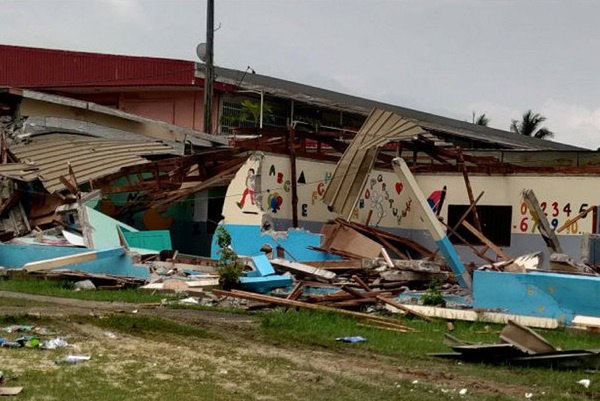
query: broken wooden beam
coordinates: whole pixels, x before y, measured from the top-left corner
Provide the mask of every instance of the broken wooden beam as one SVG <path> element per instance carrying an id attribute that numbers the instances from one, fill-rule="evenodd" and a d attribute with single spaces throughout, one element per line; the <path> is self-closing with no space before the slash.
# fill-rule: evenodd
<path id="1" fill-rule="evenodd" d="M 491 249 L 500 257 L 507 261 L 512 259 L 501 249 L 497 246 L 491 241 L 482 233 L 474 227 L 466 220 L 461 223 L 467 229 L 480 240 Z"/>
<path id="2" fill-rule="evenodd" d="M 315 279 L 319 279 L 327 281 L 331 281 L 337 277 L 335 273 L 322 269 L 297 262 L 293 262 L 285 259 L 277 258 L 270 261 L 273 266 L 278 270 L 282 270 L 287 272 L 291 272 L 294 274 L 299 274 L 311 277 Z"/>
<path id="3" fill-rule="evenodd" d="M 375 316 L 364 313 L 340 309 L 319 305 L 311 304 L 303 302 L 284 299 L 270 296 L 235 290 L 228 291 L 218 290 L 214 290 L 213 293 L 222 296 L 228 296 L 270 303 L 277 305 L 286 306 L 297 307 L 306 309 L 339 314 L 355 317 L 355 318 L 400 325 L 397 319 Z M 401 327 L 411 331 L 412 329 L 406 326 Z"/>
<path id="4" fill-rule="evenodd" d="M 372 292 L 372 290 L 361 278 L 356 275 L 352 275 L 351 278 L 362 288 L 367 292 Z"/>
<path id="5" fill-rule="evenodd" d="M 384 303 L 401 310 L 409 314 L 413 315 L 422 319 L 430 323 L 433 319 L 418 312 L 414 310 L 391 299 L 383 297 L 384 296 L 377 296 L 376 299 Z"/>
<path id="6" fill-rule="evenodd" d="M 559 233 L 563 231 L 569 227 L 580 219 L 585 217 L 588 213 L 596 209 L 598 207 L 596 206 L 591 206 L 585 210 L 580 213 L 572 219 L 568 219 L 563 225 L 556 230 L 556 233 Z"/>
<path id="7" fill-rule="evenodd" d="M 71 265 L 76 265 L 80 263 L 95 261 L 99 259 L 121 255 L 126 252 L 123 248 L 115 248 L 81 253 L 33 262 L 26 263 L 23 267 L 24 271 L 29 272 L 55 269 L 53 268 L 63 267 Z"/>

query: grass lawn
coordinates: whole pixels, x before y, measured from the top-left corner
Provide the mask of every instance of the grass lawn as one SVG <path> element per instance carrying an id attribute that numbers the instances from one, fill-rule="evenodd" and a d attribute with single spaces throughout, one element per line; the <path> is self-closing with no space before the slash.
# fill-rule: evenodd
<path id="1" fill-rule="evenodd" d="M 31 305 L 0 297 L 0 328 L 14 324 L 29 324 L 47 326 L 66 338 L 71 345 L 66 349 L 52 350 L 0 348 L 0 370 L 5 372 L 5 386 L 24 386 L 24 393 L 12 399 L 43 400 L 293 400 L 518 400 L 527 399 L 552 400 L 588 400 L 600 398 L 600 375 L 596 373 L 464 363 L 430 357 L 426 353 L 450 351 L 442 340 L 447 328 L 445 321 L 424 322 L 418 319 L 401 318 L 401 323 L 417 330 L 412 333 L 400 333 L 363 327 L 354 319 L 335 314 L 281 309 L 232 315 L 206 312 L 200 309 L 165 309 L 166 315 L 150 309 L 138 314 L 105 312 L 85 313 L 56 317 L 57 305 L 40 306 L 39 318 L 14 312 L 15 307 Z M 135 290 L 75 292 L 56 281 L 45 281 L 38 285 L 28 279 L 16 280 L 0 280 L 0 290 L 23 290 L 57 296 L 64 292 L 76 297 L 87 294 L 97 301 L 105 296 L 114 301 L 155 302 L 148 294 L 136 294 Z M 497 344 L 502 326 L 479 323 L 454 322 L 453 335 L 464 340 Z M 560 330 L 536 330 L 555 345 L 565 349 L 598 348 L 599 336 Z M 68 354 L 89 354 L 92 360 L 75 365 L 57 365 L 53 361 Z M 350 344 L 334 341 L 338 337 L 361 335 L 367 342 Z M 576 382 L 585 378 L 592 380 L 587 389 Z M 0 338 L 25 334 L 0 332 Z M 11 311 L 9 315 L 1 313 L 3 305 Z M 466 394 L 460 395 L 460 389 L 466 389 Z M 193 319 L 201 314 L 204 319 Z"/>
<path id="2" fill-rule="evenodd" d="M 136 289 L 102 290 L 98 290 L 76 291 L 73 283 L 65 280 L 49 279 L 13 275 L 9 278 L 0 278 L 0 291 L 9 291 L 51 296 L 70 298 L 101 301 L 111 301 L 135 303 L 150 303 L 159 302 L 165 298 L 178 298 L 172 295 L 146 292 Z"/>

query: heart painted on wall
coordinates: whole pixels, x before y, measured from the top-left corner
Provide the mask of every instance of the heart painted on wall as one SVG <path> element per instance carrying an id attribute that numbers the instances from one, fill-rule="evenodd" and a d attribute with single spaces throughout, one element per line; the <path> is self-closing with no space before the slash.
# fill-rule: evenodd
<path id="1" fill-rule="evenodd" d="M 396 182 L 395 185 L 395 189 L 398 195 L 399 194 L 400 194 L 403 188 L 403 184 L 399 182 Z"/>

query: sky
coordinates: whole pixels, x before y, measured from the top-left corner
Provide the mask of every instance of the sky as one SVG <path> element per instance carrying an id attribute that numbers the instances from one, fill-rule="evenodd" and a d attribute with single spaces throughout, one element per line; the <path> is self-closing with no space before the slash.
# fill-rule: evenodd
<path id="1" fill-rule="evenodd" d="M 486 114 L 492 127 L 508 130 L 511 122 L 530 109 L 546 117 L 545 126 L 555 133 L 554 140 L 591 149 L 600 148 L 600 32 L 600 1 L 459 0 L 359 0 L 215 0 L 215 64 L 244 71 L 249 66 L 258 73 L 471 122 L 473 112 Z M 119 54 L 197 60 L 195 48 L 206 36 L 206 0 L 0 0 L 0 44 Z"/>

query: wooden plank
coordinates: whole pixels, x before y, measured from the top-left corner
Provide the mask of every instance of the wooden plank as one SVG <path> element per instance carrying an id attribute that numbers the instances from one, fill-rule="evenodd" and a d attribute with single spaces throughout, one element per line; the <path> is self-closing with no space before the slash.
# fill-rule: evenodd
<path id="1" fill-rule="evenodd" d="M 319 279 L 330 281 L 336 278 L 338 276 L 336 274 L 327 270 L 321 269 L 298 262 L 294 262 L 284 259 L 277 258 L 270 261 L 272 265 L 279 270 L 290 271 L 296 274 L 300 274 L 310 276 L 314 278 Z"/>
<path id="2" fill-rule="evenodd" d="M 395 331 L 393 332 L 405 333 L 409 332 L 409 331 L 402 329 L 387 327 L 385 327 L 374 325 L 363 324 L 359 323 L 360 324 L 356 324 L 361 327 L 375 329 L 380 330 Z"/>
<path id="3" fill-rule="evenodd" d="M 472 245 L 465 239 L 459 234 L 444 222 L 440 221 L 446 228 L 449 232 L 455 236 L 466 245 L 479 257 L 486 261 L 490 264 L 494 264 L 496 262 L 491 259 L 486 256 L 485 257 L 485 252 L 480 251 Z"/>
<path id="4" fill-rule="evenodd" d="M 241 298 L 265 302 L 285 306 L 299 307 L 306 309 L 335 313 L 354 317 L 360 319 L 364 319 L 395 324 L 399 324 L 397 319 L 387 318 L 371 315 L 364 313 L 339 309 L 297 301 L 290 300 L 247 292 L 236 290 L 229 291 L 217 290 L 212 290 L 215 295 L 236 297 Z M 412 330 L 410 327 L 402 326 L 408 330 Z"/>
<path id="5" fill-rule="evenodd" d="M 353 288 L 347 285 L 342 285 L 341 288 L 344 291 L 356 298 L 363 298 L 361 299 L 369 298 L 368 294 L 366 293 L 360 292 Z"/>
<path id="6" fill-rule="evenodd" d="M 405 305 L 412 309 L 430 317 L 434 317 L 451 320 L 476 321 L 505 324 L 512 320 L 529 327 L 552 329 L 559 328 L 559 319 L 501 313 L 489 312 L 480 312 L 473 310 L 467 310 L 415 305 Z M 387 309 L 397 313 L 399 309 L 388 304 Z"/>
<path id="7" fill-rule="evenodd" d="M 568 219 L 561 227 L 556 230 L 557 234 L 561 232 L 572 225 L 574 223 L 580 219 L 585 217 L 588 213 L 596 209 L 596 206 L 592 206 L 580 213 L 572 219 Z"/>
<path id="8" fill-rule="evenodd" d="M 462 173 L 466 188 L 470 204 L 472 207 L 476 204 L 468 175 L 467 169 L 463 155 L 460 147 L 457 147 L 457 152 L 459 167 Z M 476 207 L 470 208 L 474 223 L 476 228 L 480 231 L 482 231 L 481 225 L 477 211 Z"/>
<path id="9" fill-rule="evenodd" d="M 372 292 L 372 289 L 362 280 L 356 275 L 352 275 L 351 278 L 362 288 L 367 292 Z"/>
<path id="10" fill-rule="evenodd" d="M 23 270 L 27 272 L 31 272 L 43 270 L 48 270 L 60 267 L 98 260 L 107 257 L 116 256 L 124 253 L 124 248 L 114 248 L 116 249 L 111 249 L 87 252 L 65 256 L 39 261 L 26 263 L 23 267 Z"/>
<path id="11" fill-rule="evenodd" d="M 527 327 L 519 324 L 515 321 L 509 320 L 507 326 L 504 327 L 500 334 L 501 340 L 514 346 L 524 352 L 531 354 L 544 353 L 557 351 L 558 349 L 552 345 L 545 339 Z"/>
<path id="12" fill-rule="evenodd" d="M 481 198 L 484 194 L 483 190 L 474 201 L 459 219 L 453 227 L 452 226 L 453 231 L 456 231 L 471 212 L 472 208 L 475 208 L 477 204 Z"/>
<path id="13" fill-rule="evenodd" d="M 416 316 L 428 322 L 430 322 L 433 320 L 431 318 L 425 315 L 418 312 L 411 308 L 396 302 L 394 300 L 386 298 L 381 296 L 377 296 L 376 299 L 384 303 L 394 307 L 402 310 L 409 314 Z"/>
<path id="14" fill-rule="evenodd" d="M 19 394 L 23 389 L 23 387 L 0 387 L 0 396 L 14 396 Z"/>
<path id="15" fill-rule="evenodd" d="M 498 247 L 491 241 L 480 232 L 467 221 L 462 221 L 462 225 L 466 228 L 499 256 L 506 260 L 512 260 L 502 249 Z"/>
<path id="16" fill-rule="evenodd" d="M 286 299 L 297 300 L 302 293 L 303 293 L 303 289 L 302 288 L 303 284 L 302 282 L 298 282 L 293 289 L 288 295 L 286 298 Z"/>

